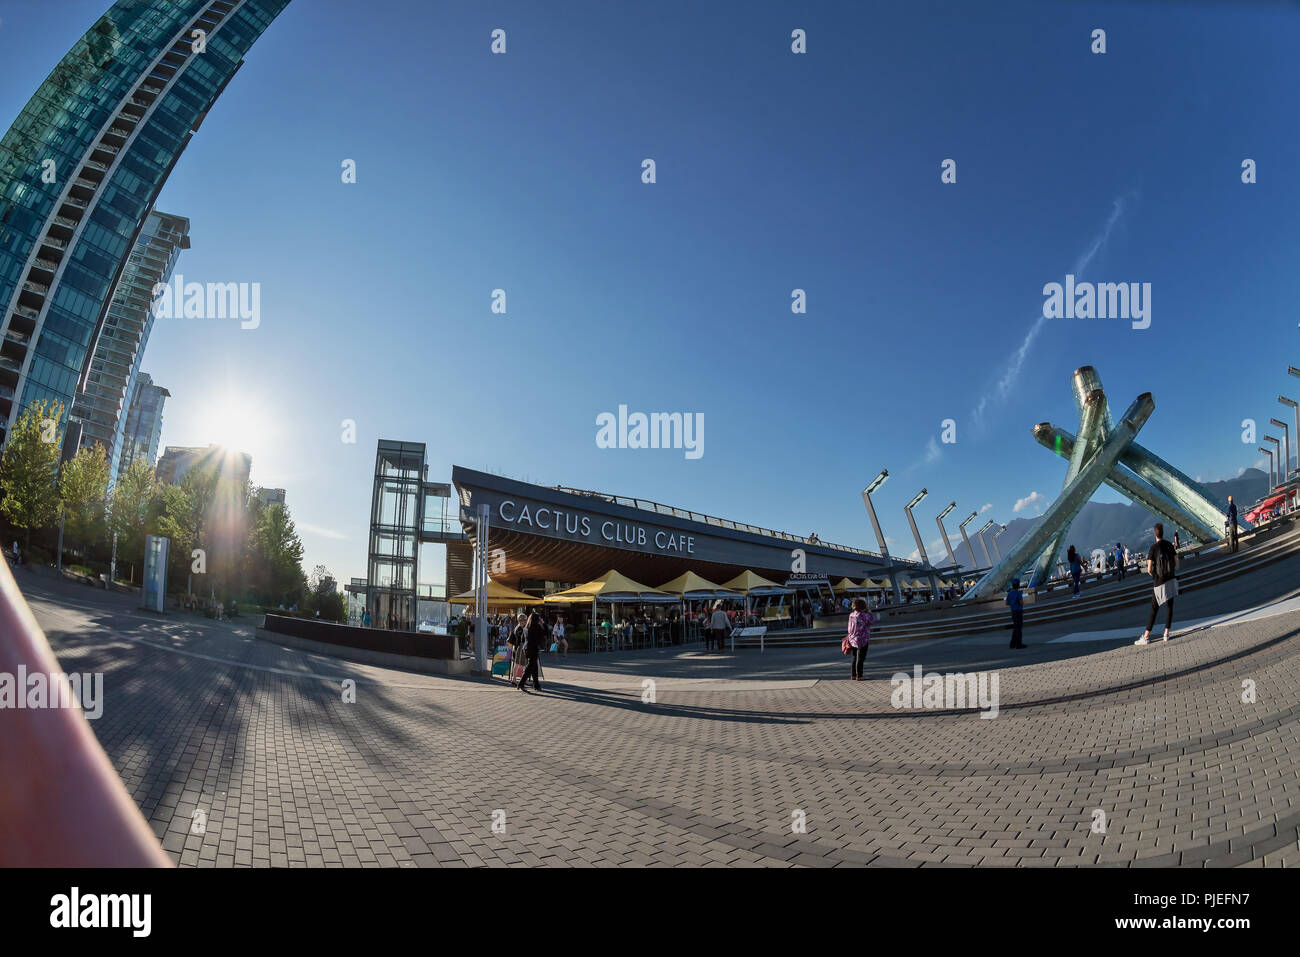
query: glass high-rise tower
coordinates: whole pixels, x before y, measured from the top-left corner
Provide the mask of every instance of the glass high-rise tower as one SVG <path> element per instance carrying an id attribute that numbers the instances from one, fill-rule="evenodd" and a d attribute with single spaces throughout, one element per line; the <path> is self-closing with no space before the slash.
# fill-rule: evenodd
<path id="1" fill-rule="evenodd" d="M 151 307 L 155 284 L 170 281 L 180 250 L 189 247 L 189 221 L 185 218 L 155 211 L 150 212 L 113 292 L 104 323 L 93 354 L 83 391 L 75 396 L 71 415 L 83 423 L 82 444 L 93 441 L 105 448 L 112 478 L 115 482 L 123 450 L 123 434 L 141 358 L 155 318 Z"/>
<path id="2" fill-rule="evenodd" d="M 38 399 L 59 399 L 67 413 L 78 390 L 84 387 L 113 291 L 155 200 L 177 159 L 251 46 L 289 0 L 170 0 L 166 3 L 117 0 L 53 69 L 0 142 L 0 444 L 23 408 Z"/>
<path id="3" fill-rule="evenodd" d="M 171 395 L 167 389 L 154 384 L 150 375 L 140 371 L 134 380 L 124 426 L 118 463 L 111 474 L 113 482 L 130 467 L 133 462 L 140 461 L 152 469 L 157 457 L 162 425 L 162 416 L 165 400 Z"/>

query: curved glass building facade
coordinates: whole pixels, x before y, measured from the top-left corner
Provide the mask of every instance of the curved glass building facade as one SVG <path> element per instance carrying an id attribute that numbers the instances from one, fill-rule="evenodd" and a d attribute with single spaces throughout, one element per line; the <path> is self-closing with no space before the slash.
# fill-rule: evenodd
<path id="1" fill-rule="evenodd" d="M 93 25 L 51 72 L 0 142 L 0 444 L 22 409 L 39 399 L 58 399 L 67 413 L 87 375 L 114 288 L 150 210 L 177 159 L 256 39 L 263 33 L 289 0 L 174 0 L 165 4 L 119 0 Z"/>

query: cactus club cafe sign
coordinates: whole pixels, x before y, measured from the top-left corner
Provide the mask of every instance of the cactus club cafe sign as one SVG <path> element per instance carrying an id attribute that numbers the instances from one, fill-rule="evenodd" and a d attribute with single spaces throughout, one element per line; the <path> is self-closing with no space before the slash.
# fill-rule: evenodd
<path id="1" fill-rule="evenodd" d="M 639 524 L 600 518 L 583 513 L 544 505 L 532 505 L 505 498 L 497 505 L 496 515 L 504 526 L 589 542 L 656 550 L 666 554 L 694 555 L 695 550 L 695 537 L 686 533 Z"/>

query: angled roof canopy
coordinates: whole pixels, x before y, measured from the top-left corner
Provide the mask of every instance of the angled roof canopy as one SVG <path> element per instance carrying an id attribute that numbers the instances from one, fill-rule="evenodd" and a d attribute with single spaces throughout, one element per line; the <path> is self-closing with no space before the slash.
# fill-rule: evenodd
<path id="1" fill-rule="evenodd" d="M 680 600 L 677 596 L 638 583 L 612 569 L 598 578 L 565 591 L 546 596 L 545 602 L 569 604 L 584 603 L 596 600 L 608 602 L 674 602 Z"/>
<path id="2" fill-rule="evenodd" d="M 741 597 L 741 592 L 719 586 L 692 571 L 688 571 L 659 587 L 659 591 L 681 596 L 687 598 L 710 598 Z"/>
<path id="3" fill-rule="evenodd" d="M 733 590 L 748 595 L 760 596 L 792 593 L 792 589 L 781 586 L 756 574 L 752 571 L 747 570 L 723 585 L 724 588 Z"/>
<path id="4" fill-rule="evenodd" d="M 489 580 L 487 587 L 487 606 L 506 606 L 513 607 L 521 605 L 534 605 L 539 603 L 539 599 L 535 596 L 517 591 L 496 581 Z M 476 599 L 475 590 L 472 589 L 448 599 L 450 604 L 473 604 Z"/>

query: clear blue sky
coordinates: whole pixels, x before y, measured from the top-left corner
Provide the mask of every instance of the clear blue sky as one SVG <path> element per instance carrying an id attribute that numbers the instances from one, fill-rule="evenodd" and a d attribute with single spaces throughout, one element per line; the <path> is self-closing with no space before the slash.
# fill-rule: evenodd
<path id="1" fill-rule="evenodd" d="M 967 4 L 790 4 L 428 3 L 417 0 L 294 0 L 257 44 L 179 163 L 157 206 L 191 218 L 193 244 L 178 267 L 187 280 L 261 282 L 261 328 L 241 331 L 236 322 L 159 320 L 142 367 L 169 390 L 163 444 L 202 445 L 243 422 L 255 483 L 284 487 L 311 564 L 324 563 L 341 579 L 363 575 L 374 444 L 379 437 L 428 442 L 432 479 L 447 479 L 452 462 L 544 482 L 634 495 L 843 543 L 875 547 L 858 492 L 884 466 L 893 475 L 876 499 L 887 532 L 905 554 L 913 549 L 901 507 L 923 485 L 932 493 L 917 515 L 929 541 L 936 511 L 950 500 L 1007 523 L 1018 499 L 1058 492 L 1065 464 L 1035 445 L 1029 428 L 1042 419 L 1076 427 L 1068 376 L 1079 364 L 1097 365 L 1117 415 L 1139 392 L 1152 391 L 1157 407 L 1140 440 L 1206 481 L 1231 475 L 1262 457 L 1241 441 L 1241 420 L 1277 415 L 1276 393 L 1300 386 L 1284 369 L 1299 362 L 1300 150 L 1300 12 L 1280 4 Z M 105 0 L 0 3 L 0 122 L 7 125 L 59 57 L 106 7 Z M 1152 327 L 1139 332 L 1119 320 L 1049 320 L 1013 364 L 1042 311 L 1044 283 L 1059 281 L 1105 236 L 1081 278 L 1152 283 Z M 703 412 L 706 453 L 597 449 L 595 417 L 623 403 L 633 410 Z M 507 29 L 508 54 L 490 54 L 490 30 Z M 943 419 L 957 420 L 957 444 L 937 444 Z M 790 313 L 793 288 L 808 291 L 808 316 Z M 794 27 L 808 31 L 808 54 L 789 52 Z M 508 315 L 490 313 L 490 292 L 506 289 Z M 1089 52 L 1093 27 L 1107 30 L 1107 54 Z M 958 183 L 940 184 L 943 159 L 958 161 Z M 1259 183 L 1242 185 L 1241 161 L 1256 159 Z M 641 184 L 641 160 L 656 159 L 658 183 Z M 339 181 L 344 158 L 358 162 L 356 185 Z M 341 420 L 356 420 L 358 443 L 341 443 Z M 428 562 L 422 579 L 441 581 L 441 563 Z"/>

